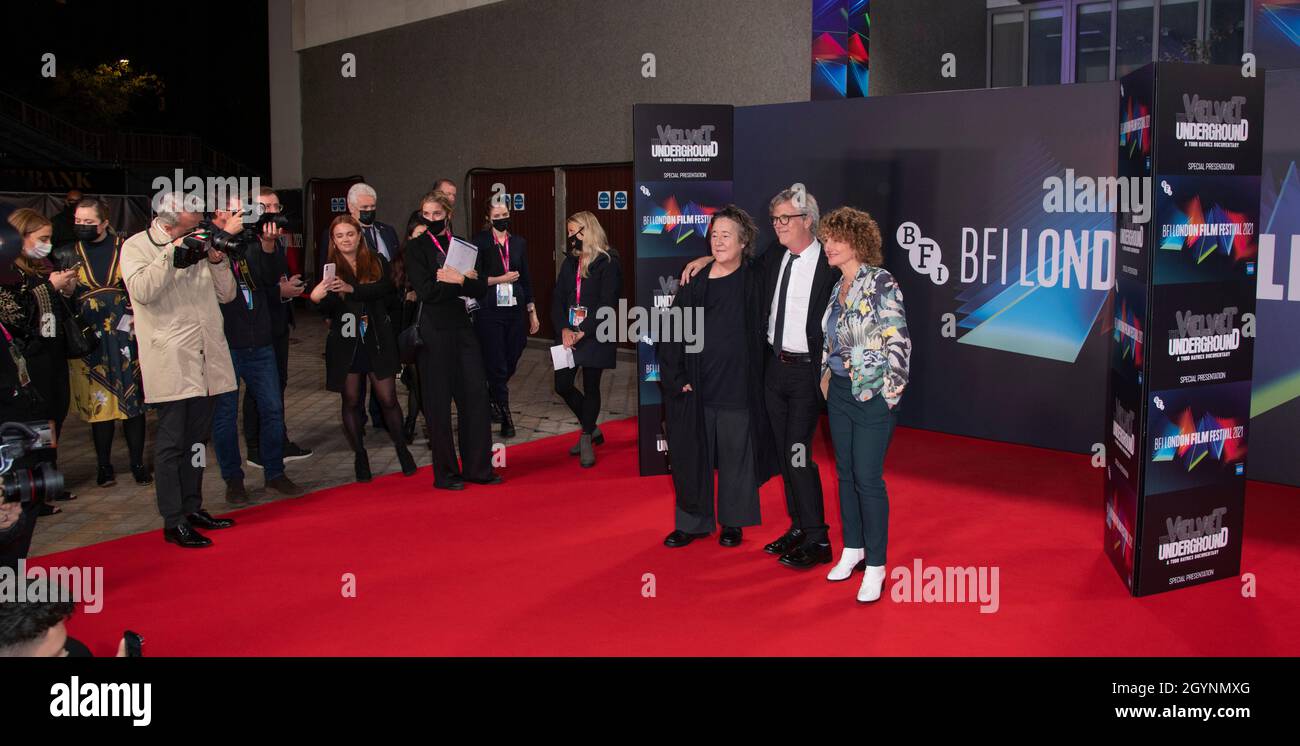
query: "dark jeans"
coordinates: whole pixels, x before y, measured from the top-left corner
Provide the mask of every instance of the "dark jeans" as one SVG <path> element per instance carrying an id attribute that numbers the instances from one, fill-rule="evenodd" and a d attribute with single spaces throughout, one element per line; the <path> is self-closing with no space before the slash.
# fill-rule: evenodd
<path id="1" fill-rule="evenodd" d="M 761 524 L 759 494 L 755 478 L 754 450 L 751 442 L 749 412 L 745 408 L 721 409 L 705 406 L 703 410 L 705 445 L 710 471 L 717 469 L 717 499 L 716 522 L 725 527 L 741 527 Z M 711 492 L 713 481 L 711 474 L 708 483 L 711 491 L 702 502 L 708 508 L 705 514 L 695 514 L 676 508 L 675 528 L 688 533 L 711 533 L 715 528 L 714 498 Z"/>
<path id="2" fill-rule="evenodd" d="M 243 426 L 246 444 L 250 453 L 260 452 L 261 419 L 258 407 L 257 397 L 246 394 L 244 398 L 243 414 L 244 418 Z M 273 337 L 271 346 L 274 350 L 279 381 L 280 399 L 283 407 L 284 395 L 287 385 L 288 373 L 289 331 L 282 335 Z M 287 419 L 282 426 L 282 446 L 288 444 Z"/>
<path id="3" fill-rule="evenodd" d="M 601 406 L 600 383 L 604 368 L 581 367 L 583 378 L 583 388 L 580 392 L 575 385 L 578 368 L 568 368 L 555 371 L 555 390 L 563 399 L 578 419 L 584 433 L 591 433 L 595 429 Z"/>
<path id="4" fill-rule="evenodd" d="M 482 349 L 490 400 L 499 403 L 508 403 L 508 381 L 515 373 L 518 361 L 526 345 L 526 323 L 519 309 L 515 308 L 513 313 L 490 312 L 482 310 L 475 314 L 475 327 Z"/>
<path id="5" fill-rule="evenodd" d="M 168 529 L 188 523 L 188 516 L 202 508 L 202 479 L 206 454 L 204 446 L 209 439 L 215 397 L 199 396 L 157 404 L 158 421 L 155 439 L 155 486 L 159 511 Z"/>
<path id="6" fill-rule="evenodd" d="M 248 389 L 248 396 L 257 400 L 261 431 L 271 433 L 283 433 L 283 408 L 277 374 L 274 350 L 270 345 L 262 347 L 230 350 L 235 373 Z M 212 438 L 222 476 L 224 480 L 242 479 L 244 475 L 237 428 L 239 393 L 237 389 L 216 396 L 212 425 Z M 265 481 L 270 481 L 284 474 L 282 439 L 270 438 L 260 444 L 259 451 L 264 469 Z"/>
<path id="7" fill-rule="evenodd" d="M 822 486 L 817 465 L 812 459 L 813 447 L 812 441 L 821 414 L 820 365 L 816 363 L 784 363 L 770 355 L 767 364 L 765 382 L 765 399 L 776 446 L 792 528 L 802 529 L 811 542 L 827 543 L 828 527 L 825 521 Z"/>
<path id="8" fill-rule="evenodd" d="M 884 460 L 896 423 L 896 417 L 881 395 L 877 395 L 864 402 L 853 397 L 850 382 L 846 377 L 831 375 L 828 397 L 829 421 L 836 457 L 844 546 L 848 548 L 862 548 L 866 550 L 866 560 L 869 567 L 886 565 L 889 505 L 883 473 Z"/>

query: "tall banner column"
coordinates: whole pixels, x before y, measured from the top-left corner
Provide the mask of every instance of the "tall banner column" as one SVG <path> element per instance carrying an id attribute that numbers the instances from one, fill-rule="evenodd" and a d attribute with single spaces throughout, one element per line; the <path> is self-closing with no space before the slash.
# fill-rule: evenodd
<path id="1" fill-rule="evenodd" d="M 1238 575 L 1240 568 L 1253 353 L 1264 87 L 1262 78 L 1243 77 L 1241 67 L 1158 62 L 1124 77 L 1121 82 L 1117 271 L 1110 378 L 1105 491 L 1105 550 L 1133 595 L 1145 595 Z"/>
<path id="2" fill-rule="evenodd" d="M 635 302 L 647 327 L 638 337 L 638 420 L 639 472 L 641 476 L 662 475 L 671 469 L 664 428 L 658 364 L 654 344 L 666 309 L 672 304 L 681 270 L 687 262 L 710 251 L 705 236 L 711 216 L 720 207 L 732 201 L 733 181 L 733 111 L 732 106 L 637 104 L 633 113 L 636 249 Z"/>

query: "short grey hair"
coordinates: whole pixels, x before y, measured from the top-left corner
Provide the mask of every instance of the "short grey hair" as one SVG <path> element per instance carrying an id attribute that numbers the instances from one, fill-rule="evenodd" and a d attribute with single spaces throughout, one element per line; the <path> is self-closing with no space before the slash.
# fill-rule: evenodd
<path id="1" fill-rule="evenodd" d="M 802 210 L 812 221 L 810 231 L 815 235 L 818 229 L 820 217 L 818 204 L 813 194 L 799 185 L 801 189 L 789 188 L 782 191 L 772 198 L 769 205 L 769 213 L 775 210 L 778 205 L 784 202 L 791 202 L 799 207 L 799 202 L 803 201 Z"/>
<path id="2" fill-rule="evenodd" d="M 349 207 L 355 206 L 358 199 L 363 196 L 367 196 L 378 200 L 376 189 L 363 182 L 359 182 L 350 187 L 347 194 L 346 201 Z"/>
<path id="3" fill-rule="evenodd" d="M 167 192 L 161 195 L 155 199 L 154 210 L 156 218 L 160 224 L 166 227 L 175 227 L 179 222 L 179 216 L 184 213 L 202 213 L 204 209 L 203 199 L 196 193 Z"/>

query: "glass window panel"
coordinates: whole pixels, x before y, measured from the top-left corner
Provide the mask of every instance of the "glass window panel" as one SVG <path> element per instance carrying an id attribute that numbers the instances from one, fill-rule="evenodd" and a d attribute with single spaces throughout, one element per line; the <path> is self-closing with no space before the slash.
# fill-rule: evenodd
<path id="1" fill-rule="evenodd" d="M 1075 54 L 1075 82 L 1092 82 L 1108 80 L 1110 75 L 1110 2 L 1094 2 L 1079 5 L 1077 11 Z"/>
<path id="2" fill-rule="evenodd" d="M 1051 8 L 1031 11 L 1029 22 L 1029 58 L 1028 81 L 1030 85 L 1049 84 L 1058 84 L 1062 82 L 1062 37 L 1063 11 L 1058 8 Z"/>
<path id="3" fill-rule="evenodd" d="M 1159 26 L 1159 58 L 1164 61 L 1174 61 L 1197 62 L 1202 61 L 1198 39 L 1198 0 L 1161 0 Z"/>
<path id="4" fill-rule="evenodd" d="M 1153 0 L 1120 0 L 1117 7 L 1116 70 L 1117 79 L 1152 61 L 1152 35 L 1154 24 L 1154 13 Z"/>
<path id="5" fill-rule="evenodd" d="M 1210 62 L 1217 64 L 1240 64 L 1244 49 L 1244 40 L 1246 4 L 1244 0 L 1209 0 L 1207 15 L 1208 20 L 1207 41 L 1209 48 Z"/>
<path id="6" fill-rule="evenodd" d="M 1023 84 L 1023 13 L 998 13 L 993 16 L 991 40 L 991 70 L 990 83 L 992 87 L 1018 86 Z"/>

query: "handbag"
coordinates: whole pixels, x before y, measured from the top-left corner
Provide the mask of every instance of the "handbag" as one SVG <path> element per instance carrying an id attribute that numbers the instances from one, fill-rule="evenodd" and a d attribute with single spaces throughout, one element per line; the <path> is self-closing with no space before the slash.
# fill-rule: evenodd
<path id="1" fill-rule="evenodd" d="M 61 324 L 66 343 L 66 357 L 70 359 L 83 359 L 99 348 L 99 338 L 94 327 L 76 308 L 71 301 L 61 294 L 56 294 L 63 304 L 65 312 Z"/>
<path id="2" fill-rule="evenodd" d="M 398 347 L 400 362 L 405 365 L 415 364 L 424 343 L 420 335 L 419 327 L 422 315 L 423 301 L 420 301 L 414 321 L 401 332 L 398 338 Z"/>

